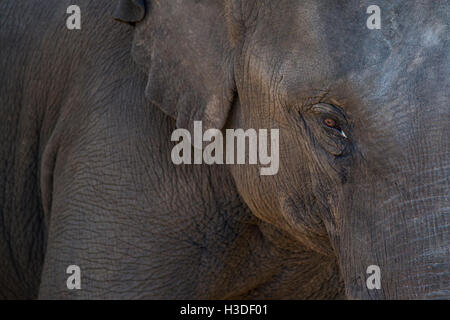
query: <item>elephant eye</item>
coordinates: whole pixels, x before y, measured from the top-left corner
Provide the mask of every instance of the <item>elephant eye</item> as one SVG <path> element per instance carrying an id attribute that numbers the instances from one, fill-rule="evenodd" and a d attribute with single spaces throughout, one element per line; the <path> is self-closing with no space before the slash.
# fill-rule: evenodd
<path id="1" fill-rule="evenodd" d="M 338 132 L 342 137 L 347 138 L 347 136 L 343 130 L 341 128 L 336 120 L 332 118 L 325 118 L 323 121 L 324 123 L 327 127 L 332 129 Z"/>
<path id="2" fill-rule="evenodd" d="M 334 119 L 330 118 L 326 118 L 324 121 L 324 122 L 327 126 L 332 128 L 336 128 L 337 123 L 336 122 Z"/>

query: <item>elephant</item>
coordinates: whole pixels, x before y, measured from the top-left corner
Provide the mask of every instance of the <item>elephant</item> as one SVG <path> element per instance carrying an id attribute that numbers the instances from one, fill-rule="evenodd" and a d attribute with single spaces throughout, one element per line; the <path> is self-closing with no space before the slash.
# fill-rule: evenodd
<path id="1" fill-rule="evenodd" d="M 0 4 L 0 142 L 0 299 L 449 299 L 449 219 L 449 90 L 448 2 L 416 0 L 398 1 L 377 0 L 381 21 L 379 28 L 368 28 L 366 10 L 374 1 L 278 0 L 113 0 L 77 0 L 81 15 L 81 30 L 67 28 L 69 0 L 3 0 Z M 170 137 L 177 128 L 193 133 L 195 121 L 201 121 L 204 129 L 279 129 L 279 171 L 274 175 L 260 175 L 260 164 L 174 164 L 170 156 L 175 144 Z M 68 266 L 79 266 L 80 288 L 68 288 Z M 378 270 L 378 285 L 371 287 L 372 270 Z"/>

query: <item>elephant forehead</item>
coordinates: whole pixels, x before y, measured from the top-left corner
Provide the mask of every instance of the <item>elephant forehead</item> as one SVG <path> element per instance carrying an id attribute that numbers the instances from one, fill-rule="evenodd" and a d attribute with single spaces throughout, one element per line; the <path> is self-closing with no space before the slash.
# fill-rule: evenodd
<path id="1" fill-rule="evenodd" d="M 366 24 L 369 15 L 366 11 L 370 4 L 365 1 L 332 2 L 328 1 L 290 1 L 286 0 L 277 5 L 272 5 L 260 15 L 254 31 L 251 35 L 252 39 L 247 42 L 247 58 L 246 65 L 258 81 L 276 84 L 276 90 L 283 91 L 289 95 L 294 95 L 310 87 L 324 89 L 343 79 L 353 80 L 357 83 L 377 83 L 378 90 L 385 90 L 400 77 L 411 71 L 424 70 L 431 64 L 445 63 L 446 59 L 437 59 L 436 56 L 445 57 L 446 26 L 444 12 L 437 2 L 401 1 L 394 3 L 390 1 L 380 1 L 381 15 L 381 30 L 370 30 Z"/>

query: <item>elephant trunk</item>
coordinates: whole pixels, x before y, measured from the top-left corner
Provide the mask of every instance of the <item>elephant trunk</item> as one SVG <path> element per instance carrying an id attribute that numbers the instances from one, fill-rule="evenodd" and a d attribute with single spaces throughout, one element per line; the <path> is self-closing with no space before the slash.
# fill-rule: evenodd
<path id="1" fill-rule="evenodd" d="M 390 213 L 387 220 L 383 221 L 372 235 L 374 242 L 371 247 L 377 259 L 382 266 L 381 273 L 383 287 L 379 288 L 385 298 L 402 299 L 432 299 L 440 297 L 450 298 L 450 292 L 448 286 L 450 282 L 449 263 L 449 248 L 446 236 L 449 230 L 449 224 L 445 215 L 443 203 L 444 194 L 429 196 L 424 195 L 406 200 L 396 206 Z M 366 273 L 366 278 L 370 277 Z"/>
<path id="2" fill-rule="evenodd" d="M 413 154 L 411 148 L 400 157 L 393 157 L 375 172 L 365 171 L 363 179 L 358 183 L 350 184 L 344 199 L 340 198 L 340 210 L 334 214 L 338 217 L 335 227 L 336 232 L 331 233 L 339 259 L 348 297 L 359 299 L 450 299 L 450 249 L 448 238 L 450 233 L 448 193 L 448 184 L 449 168 L 446 155 L 446 147 L 430 150 L 440 144 L 433 143 L 424 146 Z M 380 277 L 380 287 L 376 287 L 376 277 Z"/>

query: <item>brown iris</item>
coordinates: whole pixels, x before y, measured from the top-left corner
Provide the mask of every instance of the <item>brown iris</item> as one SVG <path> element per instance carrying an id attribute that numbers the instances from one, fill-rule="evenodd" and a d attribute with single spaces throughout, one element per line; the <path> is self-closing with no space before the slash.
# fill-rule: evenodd
<path id="1" fill-rule="evenodd" d="M 336 128 L 337 124 L 335 120 L 331 118 L 328 118 L 324 119 L 325 126 L 326 124 L 327 126 L 332 128 Z"/>

